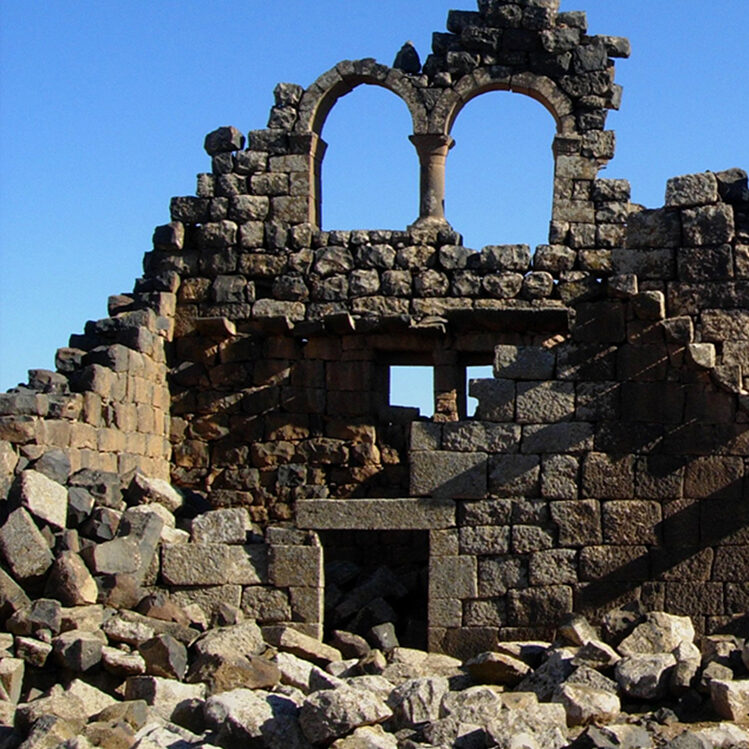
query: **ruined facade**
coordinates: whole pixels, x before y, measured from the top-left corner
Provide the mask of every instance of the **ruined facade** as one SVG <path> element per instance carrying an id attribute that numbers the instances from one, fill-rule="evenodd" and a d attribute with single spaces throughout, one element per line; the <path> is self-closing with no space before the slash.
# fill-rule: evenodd
<path id="1" fill-rule="evenodd" d="M 57 354 L 57 373 L 33 371 L 28 384 L 0 397 L 3 491 L 50 448 L 62 448 L 75 471 L 92 469 L 124 476 L 136 469 L 208 500 L 201 508 L 245 508 L 264 535 L 223 544 L 166 543 L 138 584 L 166 587 L 182 600 L 236 602 L 264 624 L 287 621 L 319 637 L 325 620 L 323 561 L 358 554 L 393 561 L 411 549 L 417 587 L 424 585 L 423 635 L 430 648 L 464 656 L 491 648 L 498 639 L 547 638 L 565 612 L 592 614 L 635 599 L 650 608 L 690 615 L 705 633 L 730 628 L 749 607 L 749 191 L 741 170 L 684 176 L 668 181 L 664 208 L 650 211 L 631 203 L 628 182 L 597 177 L 614 153 L 614 133 L 605 129 L 607 111 L 618 108 L 622 92 L 614 82 L 614 59 L 629 56 L 629 43 L 618 37 L 588 36 L 584 12 L 559 12 L 557 0 L 479 0 L 478 11 L 452 11 L 423 66 L 404 53 L 392 68 L 370 59 L 340 62 L 307 88 L 280 83 L 267 127 L 243 135 L 223 127 L 205 137 L 212 170 L 198 176 L 197 195 L 172 199 L 170 222 L 158 228 L 133 293 L 110 297 L 108 318 L 90 323 Z M 470 99 L 496 89 L 523 94 L 542 102 L 556 122 L 554 196 L 548 246 L 496 245 L 473 251 L 444 219 L 444 175 L 452 125 Z M 382 86 L 407 103 L 421 169 L 420 214 L 411 226 L 395 230 L 321 231 L 322 126 L 337 100 L 359 85 Z M 389 371 L 396 364 L 427 365 L 434 370 L 434 417 L 390 404 Z M 466 367 L 493 363 L 495 377 L 466 383 Z M 467 417 L 467 392 L 480 401 L 475 416 Z"/>

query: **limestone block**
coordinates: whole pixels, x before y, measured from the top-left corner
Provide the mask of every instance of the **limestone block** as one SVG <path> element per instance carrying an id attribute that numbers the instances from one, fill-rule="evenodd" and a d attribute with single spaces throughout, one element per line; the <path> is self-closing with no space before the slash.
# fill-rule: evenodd
<path id="1" fill-rule="evenodd" d="M 42 575 L 49 569 L 53 561 L 53 556 L 45 539 L 25 509 L 19 508 L 9 515 L 5 523 L 0 530 L 0 550 L 14 575 L 17 579 L 24 580 Z"/>
<path id="2" fill-rule="evenodd" d="M 66 488 L 37 470 L 25 470 L 20 474 L 12 491 L 13 497 L 35 517 L 57 529 L 65 528 L 67 515 L 68 493 Z"/>
<path id="3" fill-rule="evenodd" d="M 621 708 L 619 699 L 616 694 L 589 686 L 573 684 L 562 684 L 552 698 L 554 702 L 562 704 L 565 709 L 568 726 L 586 725 L 593 722 L 597 724 L 611 722 L 619 715 Z"/>
<path id="4" fill-rule="evenodd" d="M 230 584 L 249 585 L 265 583 L 267 578 L 267 554 L 266 547 L 261 545 L 237 546 L 218 544 L 179 544 L 164 546 L 162 552 L 162 576 L 167 583 L 174 585 L 219 585 Z"/>
<path id="5" fill-rule="evenodd" d="M 417 496 L 431 496 L 439 498 L 468 499 L 476 499 L 485 496 L 487 488 L 487 455 L 483 453 L 468 452 L 464 453 L 454 453 L 443 451 L 418 451 L 411 454 L 410 494 Z"/>

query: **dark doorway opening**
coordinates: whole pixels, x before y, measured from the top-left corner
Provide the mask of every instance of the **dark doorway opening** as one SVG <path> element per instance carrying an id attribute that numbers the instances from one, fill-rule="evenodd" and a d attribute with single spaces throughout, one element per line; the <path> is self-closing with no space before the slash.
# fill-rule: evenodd
<path id="1" fill-rule="evenodd" d="M 427 649 L 428 531 L 393 531 L 334 530 L 318 532 L 324 549 L 325 567 L 325 638 L 329 637 L 333 629 L 349 631 L 371 640 L 370 631 L 374 626 L 391 622 L 394 626 L 399 646 Z"/>

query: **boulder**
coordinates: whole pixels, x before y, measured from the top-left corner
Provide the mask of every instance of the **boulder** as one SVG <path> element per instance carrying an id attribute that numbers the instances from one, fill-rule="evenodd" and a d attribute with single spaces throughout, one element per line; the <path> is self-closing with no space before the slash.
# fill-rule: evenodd
<path id="1" fill-rule="evenodd" d="M 200 637 L 194 644 L 194 649 L 197 655 L 216 655 L 223 658 L 227 658 L 239 655 L 245 656 L 259 654 L 265 647 L 261 630 L 253 621 L 247 621 L 237 625 L 210 630 Z"/>
<path id="2" fill-rule="evenodd" d="M 261 656 L 251 655 L 236 655 L 224 657 L 213 654 L 199 655 L 193 662 L 186 679 L 188 683 L 203 683 L 207 685 L 209 694 L 214 695 L 240 688 L 255 689 L 273 689 L 279 682 L 282 676 L 278 665 Z"/>
<path id="3" fill-rule="evenodd" d="M 342 660 L 340 651 L 288 626 L 272 626 L 263 628 L 263 633 L 267 642 L 280 650 L 291 653 L 324 667 L 330 662 Z"/>
<path id="4" fill-rule="evenodd" d="M 184 677 L 187 667 L 187 651 L 184 645 L 169 634 L 165 633 L 154 636 L 140 644 L 138 650 L 145 663 L 147 674 L 180 680 Z"/>
<path id="5" fill-rule="evenodd" d="M 191 537 L 193 542 L 202 544 L 209 543 L 236 544 L 246 544 L 247 534 L 251 527 L 249 515 L 245 508 L 225 508 L 207 512 L 200 515 L 193 520 L 191 526 Z"/>
<path id="6" fill-rule="evenodd" d="M 299 722 L 306 738 L 313 743 L 329 743 L 344 736 L 358 727 L 382 723 L 394 714 L 385 702 L 376 696 L 360 690 L 341 688 L 333 690 L 322 690 L 314 693 L 306 699 L 299 712 Z"/>
<path id="7" fill-rule="evenodd" d="M 718 715 L 728 720 L 739 722 L 746 722 L 749 718 L 749 680 L 728 681 L 713 679 L 710 683 L 710 695 L 713 707 Z"/>
<path id="8" fill-rule="evenodd" d="M 96 603 L 99 591 L 96 583 L 84 562 L 79 555 L 71 551 L 63 551 L 56 558 L 50 570 L 46 588 L 48 594 L 53 596 L 67 606 L 76 606 Z"/>
<path id="9" fill-rule="evenodd" d="M 24 470 L 17 478 L 11 492 L 11 496 L 15 502 L 26 508 L 32 515 L 56 529 L 62 529 L 66 527 L 68 497 L 68 492 L 65 487 L 36 470 Z"/>
<path id="10" fill-rule="evenodd" d="M 331 745 L 331 749 L 398 749 L 398 742 L 395 736 L 387 732 L 379 725 L 374 726 L 365 726 L 355 729 L 349 736 L 337 740 Z"/>
<path id="11" fill-rule="evenodd" d="M 676 659 L 671 653 L 658 653 L 647 655 L 635 655 L 626 657 L 617 663 L 615 670 L 616 681 L 624 694 L 632 698 L 651 701 L 664 697 L 668 691 L 670 676 L 672 671 L 676 664 Z"/>
<path id="12" fill-rule="evenodd" d="M 202 684 L 186 684 L 161 677 L 144 675 L 129 677 L 125 683 L 125 700 L 144 700 L 161 717 L 166 720 L 170 720 L 175 713 L 193 700 L 204 700 L 207 688 Z"/>
<path id="13" fill-rule="evenodd" d="M 53 562 L 53 557 L 48 544 L 28 513 L 24 508 L 19 508 L 10 513 L 5 523 L 0 530 L 0 549 L 15 578 L 22 581 L 36 578 L 46 573 Z"/>
<path id="14" fill-rule="evenodd" d="M 439 718 L 441 702 L 449 690 L 448 680 L 444 677 L 425 677 L 408 680 L 394 689 L 386 702 L 392 710 L 395 722 L 400 728 L 413 727 Z"/>
<path id="15" fill-rule="evenodd" d="M 644 621 L 637 625 L 631 633 L 620 642 L 617 648 L 622 655 L 635 655 L 665 653 L 670 653 L 682 643 L 693 644 L 695 635 L 694 627 L 689 617 L 677 616 L 661 612 L 651 612 L 646 615 Z"/>
<path id="16" fill-rule="evenodd" d="M 0 685 L 4 694 L 2 698 L 13 704 L 17 704 L 21 695 L 22 688 L 25 670 L 25 661 L 19 658 L 9 658 L 0 658 Z"/>
<path id="17" fill-rule="evenodd" d="M 556 703 L 562 704 L 565 710 L 568 726 L 586 725 L 593 722 L 598 723 L 612 722 L 619 714 L 621 707 L 618 696 L 610 692 L 583 685 L 565 683 L 556 690 L 552 700 Z"/>
<path id="18" fill-rule="evenodd" d="M 533 671 L 526 663 L 509 655 L 495 652 L 485 652 L 467 661 L 464 666 L 473 679 L 482 684 L 499 684 L 509 686 L 515 686 Z"/>
<path id="19" fill-rule="evenodd" d="M 101 661 L 102 651 L 105 641 L 103 634 L 74 630 L 62 634 L 52 640 L 54 657 L 61 666 L 74 672 L 79 673 L 87 671 L 96 665 Z"/>
<path id="20" fill-rule="evenodd" d="M 141 504 L 158 503 L 166 507 L 170 512 L 174 513 L 183 505 L 184 501 L 182 494 L 163 479 L 149 478 L 137 470 L 126 491 L 126 497 L 128 504 L 135 505 Z"/>
<path id="21" fill-rule="evenodd" d="M 204 713 L 206 726 L 216 731 L 216 741 L 222 746 L 258 745 L 275 749 L 308 749 L 308 745 L 300 729 L 297 706 L 293 700 L 281 694 L 272 694 L 263 690 L 236 689 L 209 697 L 204 706 Z"/>

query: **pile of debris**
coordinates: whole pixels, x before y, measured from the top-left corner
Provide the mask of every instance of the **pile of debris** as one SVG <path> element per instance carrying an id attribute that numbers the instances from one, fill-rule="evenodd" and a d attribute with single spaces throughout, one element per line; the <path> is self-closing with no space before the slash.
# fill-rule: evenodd
<path id="1" fill-rule="evenodd" d="M 366 636 L 341 630 L 332 631 L 326 644 L 303 632 L 304 625 L 276 624 L 270 615 L 226 600 L 200 605 L 197 587 L 193 599 L 156 585 L 169 577 L 169 549 L 188 547 L 184 557 L 195 556 L 203 543 L 236 550 L 249 559 L 265 544 L 243 508 L 212 510 L 165 483 L 137 474 L 123 477 L 85 469 L 72 474 L 62 451 L 18 454 L 0 444 L 0 512 L 0 749 L 55 747 L 168 747 L 229 746 L 374 748 L 383 747 L 502 747 L 516 749 L 560 749 L 564 747 L 749 747 L 749 732 L 736 725 L 749 718 L 749 646 L 732 634 L 697 638 L 689 618 L 620 608 L 606 616 L 599 631 L 575 615 L 559 627 L 557 642 L 506 642 L 467 661 L 399 646 L 390 622 L 367 628 L 377 607 L 410 593 L 384 567 L 349 587 L 345 565 L 338 565 L 341 596 L 336 605 L 343 620 L 360 624 Z M 258 585 L 252 588 L 259 601 L 266 590 Z"/>

